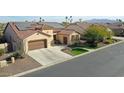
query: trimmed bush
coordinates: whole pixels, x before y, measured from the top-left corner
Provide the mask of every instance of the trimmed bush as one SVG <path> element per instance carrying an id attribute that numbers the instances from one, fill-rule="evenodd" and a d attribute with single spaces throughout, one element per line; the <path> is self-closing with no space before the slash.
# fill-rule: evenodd
<path id="1" fill-rule="evenodd" d="M 13 53 L 12 57 L 16 58 L 14 59 L 23 58 L 18 52 L 14 52 L 16 53 Z"/>
<path id="2" fill-rule="evenodd" d="M 4 50 L 5 49 L 0 49 L 0 56 L 1 56 L 5 53 Z"/>
<path id="3" fill-rule="evenodd" d="M 111 44 L 115 41 L 111 39 L 107 39 L 107 40 L 103 42 L 106 44 Z"/>

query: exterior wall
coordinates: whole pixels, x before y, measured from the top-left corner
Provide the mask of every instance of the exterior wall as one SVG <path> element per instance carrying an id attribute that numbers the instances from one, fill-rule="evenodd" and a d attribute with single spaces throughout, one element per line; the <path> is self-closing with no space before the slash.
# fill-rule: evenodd
<path id="1" fill-rule="evenodd" d="M 7 27 L 6 27 L 4 35 L 5 35 L 5 38 L 7 42 L 8 43 L 12 45 L 12 50 L 15 51 L 21 49 L 21 47 L 20 47 L 22 42 L 18 37 L 9 24 L 8 25 Z"/>
<path id="2" fill-rule="evenodd" d="M 47 41 L 47 46 L 48 48 L 51 47 L 51 44 L 53 40 L 53 35 L 49 36 L 43 35 L 39 33 L 36 33 L 32 35 L 27 38 L 23 41 L 24 45 L 24 50 L 26 54 L 28 51 L 28 41 L 37 40 L 42 40 L 46 39 Z"/>
<path id="3" fill-rule="evenodd" d="M 67 35 L 57 35 L 58 39 L 60 42 L 60 43 L 64 44 L 63 38 L 66 37 L 67 37 L 67 45 L 71 45 L 77 42 L 79 42 L 79 40 L 75 41 L 72 41 L 72 35 L 78 35 L 80 40 L 80 34 L 79 34 L 75 32 L 71 33 L 73 34 Z"/>
<path id="4" fill-rule="evenodd" d="M 63 38 L 66 37 L 67 37 L 67 45 L 69 41 L 69 35 L 57 35 L 58 39 L 61 44 L 64 44 L 64 42 Z"/>
<path id="5" fill-rule="evenodd" d="M 78 43 L 80 39 L 80 34 L 75 32 L 71 34 L 69 38 L 69 45 L 71 45 L 75 43 Z M 72 36 L 74 35 L 77 36 L 75 35 L 79 36 L 79 40 L 72 40 Z"/>
<path id="6" fill-rule="evenodd" d="M 124 35 L 124 30 L 120 29 L 114 29 L 112 30 L 115 36 L 119 36 Z"/>
<path id="7" fill-rule="evenodd" d="M 43 30 L 42 32 L 47 33 L 45 34 L 53 35 L 53 30 Z"/>

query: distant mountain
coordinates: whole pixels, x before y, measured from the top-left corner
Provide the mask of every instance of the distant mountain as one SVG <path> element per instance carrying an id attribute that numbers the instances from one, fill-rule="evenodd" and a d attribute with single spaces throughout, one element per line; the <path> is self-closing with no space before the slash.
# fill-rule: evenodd
<path id="1" fill-rule="evenodd" d="M 94 19 L 90 20 L 85 20 L 85 22 L 92 23 L 117 23 L 117 21 L 115 20 L 103 19 Z"/>

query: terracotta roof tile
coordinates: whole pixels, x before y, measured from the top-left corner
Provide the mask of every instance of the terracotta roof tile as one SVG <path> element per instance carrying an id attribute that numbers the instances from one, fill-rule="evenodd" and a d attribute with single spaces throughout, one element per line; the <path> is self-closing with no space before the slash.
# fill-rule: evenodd
<path id="1" fill-rule="evenodd" d="M 13 23 L 11 22 L 9 23 L 13 30 L 17 35 L 20 39 L 24 39 L 32 35 L 33 35 L 33 34 L 38 32 L 43 34 L 49 36 L 48 34 L 44 33 L 40 30 L 35 30 L 34 28 L 30 28 L 26 30 L 20 31 L 22 30 L 17 29 L 19 28 Z M 43 26 L 46 27 L 48 26 Z M 46 28 L 45 29 L 46 31 Z M 43 28 L 43 30 L 44 30 L 44 29 Z"/>
<path id="2" fill-rule="evenodd" d="M 75 30 L 71 29 L 60 29 L 59 31 L 58 29 L 58 34 L 61 35 L 69 35 L 73 33 L 73 32 L 77 32 Z"/>

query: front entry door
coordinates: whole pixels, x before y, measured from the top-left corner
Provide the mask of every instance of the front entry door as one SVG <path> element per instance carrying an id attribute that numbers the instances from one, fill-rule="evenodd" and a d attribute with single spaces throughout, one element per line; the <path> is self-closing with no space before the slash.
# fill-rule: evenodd
<path id="1" fill-rule="evenodd" d="M 64 37 L 63 39 L 63 43 L 66 44 L 67 44 L 67 37 Z"/>

